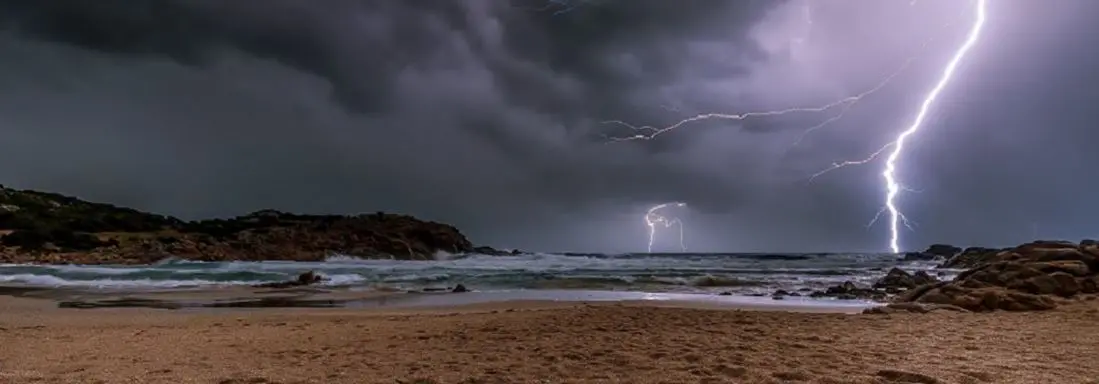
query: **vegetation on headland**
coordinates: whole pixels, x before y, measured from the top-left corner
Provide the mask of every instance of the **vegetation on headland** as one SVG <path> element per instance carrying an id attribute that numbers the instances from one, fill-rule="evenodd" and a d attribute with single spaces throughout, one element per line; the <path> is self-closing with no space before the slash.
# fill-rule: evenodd
<path id="1" fill-rule="evenodd" d="M 0 187 L 0 262 L 32 263 L 127 264 L 150 263 L 169 257 L 209 261 L 244 260 L 280 260 L 317 261 L 334 254 L 407 259 L 429 258 L 439 251 L 458 253 L 473 251 L 475 246 L 454 226 L 419 219 L 406 215 L 378 213 L 351 216 L 337 215 L 304 215 L 265 210 L 233 218 L 190 221 L 107 204 L 89 202 L 73 197 L 50 193 Z"/>

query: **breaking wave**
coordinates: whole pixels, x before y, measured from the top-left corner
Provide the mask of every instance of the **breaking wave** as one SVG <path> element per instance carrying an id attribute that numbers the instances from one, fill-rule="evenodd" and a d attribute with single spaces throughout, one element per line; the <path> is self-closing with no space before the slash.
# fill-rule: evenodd
<path id="1" fill-rule="evenodd" d="M 147 265 L 38 265 L 0 264 L 0 284 L 51 287 L 129 288 L 170 288 L 247 285 L 288 280 L 303 272 L 311 270 L 324 274 L 330 279 L 323 284 L 330 286 L 354 286 L 414 289 L 462 284 L 479 289 L 558 289 L 562 288 L 669 291 L 714 291 L 759 292 L 776 289 L 818 288 L 849 280 L 858 282 L 874 280 L 896 265 L 908 270 L 931 269 L 931 264 L 902 262 L 895 255 L 865 254 L 573 254 L 530 254 L 507 256 L 492 256 L 477 254 L 440 254 L 433 260 L 421 261 L 363 259 L 347 256 L 333 256 L 322 262 L 204 262 L 170 259 Z"/>

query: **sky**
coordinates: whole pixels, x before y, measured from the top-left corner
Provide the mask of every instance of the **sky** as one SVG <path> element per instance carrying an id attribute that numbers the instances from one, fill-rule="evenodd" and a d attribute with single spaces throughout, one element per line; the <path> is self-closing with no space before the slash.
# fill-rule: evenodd
<path id="1" fill-rule="evenodd" d="M 860 159 L 884 145 L 908 125 L 975 18 L 973 0 L 710 1 L 619 0 L 303 1 L 228 2 L 217 0 L 0 1 L 0 185 L 53 191 L 190 219 L 233 216 L 267 208 L 307 213 L 399 212 L 455 225 L 477 244 L 541 251 L 644 252 L 649 234 L 643 215 L 652 205 L 679 200 L 688 206 L 663 212 L 682 221 L 688 250 L 711 252 L 887 252 L 888 226 L 868 224 L 883 205 L 882 159 L 809 178 L 834 162 Z M 1099 2 L 1088 0 L 992 0 L 985 29 L 899 160 L 898 176 L 909 190 L 897 202 L 914 227 L 901 233 L 901 248 L 915 250 L 940 241 L 959 245 L 1008 246 L 1037 237 L 1072 239 L 1099 237 L 1099 178 L 1091 176 L 1099 160 L 1099 49 L 1099 25 L 1085 16 L 1099 13 Z M 885 85 L 846 108 L 759 118 L 694 122 L 649 140 L 612 142 L 633 132 L 608 120 L 661 127 L 702 112 L 740 113 L 822 105 L 873 89 L 887 79 Z M 678 251 L 676 228 L 658 228 L 653 251 Z M 842 113 L 842 118 L 806 134 L 806 129 Z"/>

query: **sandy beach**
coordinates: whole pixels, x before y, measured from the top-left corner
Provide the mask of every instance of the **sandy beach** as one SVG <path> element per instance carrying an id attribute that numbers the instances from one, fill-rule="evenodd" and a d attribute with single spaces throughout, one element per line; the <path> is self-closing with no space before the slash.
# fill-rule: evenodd
<path id="1" fill-rule="evenodd" d="M 278 309 L 162 310 L 137 308 L 59 309 L 52 300 L 4 297 L 0 301 L 0 383 L 548 383 L 583 382 L 658 383 L 880 383 L 884 382 L 953 383 L 1093 383 L 1099 379 L 1094 357 L 1099 350 L 1099 305 L 1094 301 L 1083 301 L 1046 312 L 946 313 L 873 315 L 776 311 L 717 309 L 702 304 L 633 302 L 599 303 L 508 302 L 411 309 Z"/>

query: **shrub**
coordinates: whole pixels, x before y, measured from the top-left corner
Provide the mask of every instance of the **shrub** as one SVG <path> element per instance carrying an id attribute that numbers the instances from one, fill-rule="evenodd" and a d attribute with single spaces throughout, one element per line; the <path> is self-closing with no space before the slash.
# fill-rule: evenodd
<path id="1" fill-rule="evenodd" d="M 49 238 L 48 234 L 42 231 L 32 230 L 24 230 L 20 229 L 12 232 L 0 238 L 0 244 L 5 246 L 16 247 L 29 250 L 35 250 L 43 248 L 49 242 Z"/>

